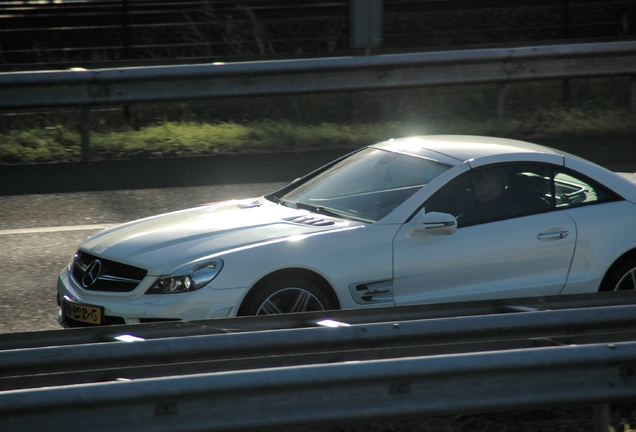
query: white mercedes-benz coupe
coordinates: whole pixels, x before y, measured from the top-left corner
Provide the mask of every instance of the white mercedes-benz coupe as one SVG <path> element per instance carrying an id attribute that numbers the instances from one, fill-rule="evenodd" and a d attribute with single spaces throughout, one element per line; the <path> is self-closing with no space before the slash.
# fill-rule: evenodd
<path id="1" fill-rule="evenodd" d="M 616 174 L 583 159 L 553 149 L 521 141 L 487 137 L 439 135 L 396 139 L 365 147 L 335 161 L 270 194 L 252 199 L 220 202 L 138 220 L 104 230 L 86 239 L 58 279 L 59 322 L 65 327 L 172 320 L 187 320 L 339 309 L 568 294 L 634 289 L 636 278 L 636 174 Z"/>

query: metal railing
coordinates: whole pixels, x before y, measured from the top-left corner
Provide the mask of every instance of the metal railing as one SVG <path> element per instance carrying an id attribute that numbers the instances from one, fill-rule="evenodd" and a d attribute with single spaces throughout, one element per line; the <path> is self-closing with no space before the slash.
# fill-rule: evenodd
<path id="1" fill-rule="evenodd" d="M 131 104 L 162 101 L 179 101 L 250 96 L 263 96 L 335 92 L 495 83 L 498 89 L 497 105 L 498 121 L 502 122 L 505 115 L 505 84 L 514 82 L 617 76 L 636 76 L 636 42 L 615 42 L 609 43 L 438 52 L 320 59 L 208 64 L 198 65 L 111 69 L 9 73 L 0 74 L 0 110 L 65 106 L 84 106 L 83 123 L 83 143 L 85 150 L 89 149 L 90 107 L 117 104 Z M 632 112 L 636 111 L 636 79 L 632 78 L 630 85 Z"/>
<path id="2" fill-rule="evenodd" d="M 317 323 L 327 318 L 334 321 L 355 325 L 374 323 L 389 323 L 406 321 L 443 319 L 457 317 L 486 316 L 522 312 L 589 308 L 636 305 L 636 292 L 632 291 L 607 292 L 561 296 L 539 296 L 523 298 L 430 304 L 393 307 L 381 307 L 347 310 L 334 310 L 326 312 L 310 312 L 299 314 L 288 314 L 217 319 L 211 320 L 179 321 L 160 322 L 114 326 L 95 326 L 67 329 L 63 331 L 46 331 L 0 334 L 0 351 L 60 346 L 92 344 L 100 342 L 113 342 L 123 335 L 129 335 L 144 340 L 237 333 L 254 331 L 294 329 L 320 326 Z"/>
<path id="3" fill-rule="evenodd" d="M 78 345 L 0 351 L 0 390 L 5 390 L 96 382 L 108 380 L 131 379 L 239 370 L 351 361 L 364 361 L 403 357 L 442 355 L 477 352 L 634 341 L 636 334 L 636 305 L 596 307 L 573 310 L 550 311 L 427 320 L 400 321 L 326 327 L 242 332 L 236 333 L 143 340 L 128 334 L 121 334 L 113 339 L 134 342 L 90 343 Z"/>
<path id="4" fill-rule="evenodd" d="M 344 55 L 362 52 L 351 48 L 351 28 L 359 22 L 351 12 L 354 0 L 334 0 L 327 2 L 288 0 L 189 0 L 169 1 L 147 0 L 93 0 L 27 1 L 0 1 L 0 70 L 28 70 L 36 68 L 111 67 L 105 65 L 187 63 L 252 59 L 293 58 Z M 364 0 L 382 5 L 379 20 L 383 42 L 372 52 L 381 53 L 508 45 L 594 41 L 615 41 L 634 36 L 636 4 L 629 0 L 519 0 L 514 2 L 450 0 Z"/>
<path id="5" fill-rule="evenodd" d="M 341 422 L 384 420 L 388 419 L 521 409 L 567 403 L 596 403 L 613 400 L 627 400 L 636 396 L 636 382 L 633 365 L 636 361 L 636 342 L 607 345 L 572 346 L 446 356 L 406 358 L 353 363 L 339 363 L 172 377 L 4 392 L 0 393 L 0 415 L 4 431 L 139 431 L 224 431 L 292 426 L 307 426 Z"/>
<path id="6" fill-rule="evenodd" d="M 518 409 L 572 403 L 602 404 L 636 397 L 636 304 L 593 307 L 594 296 L 588 296 L 588 307 L 479 316 L 343 325 L 330 328 L 306 328 L 122 342 L 0 351 L 1 374 L 4 391 L 0 391 L 0 417 L 3 431 L 57 430 L 152 430 L 157 431 L 234 430 L 358 421 Z M 394 308 L 397 317 L 402 308 Z"/>
<path id="7" fill-rule="evenodd" d="M 0 109 L 12 109 L 63 106 L 88 106 L 165 101 L 175 101 L 230 97 L 354 91 L 433 86 L 447 86 L 486 83 L 509 83 L 540 80 L 636 75 L 636 42 L 609 43 L 475 50 L 318 59 L 232 63 L 218 63 L 198 65 L 88 70 L 0 73 Z"/>

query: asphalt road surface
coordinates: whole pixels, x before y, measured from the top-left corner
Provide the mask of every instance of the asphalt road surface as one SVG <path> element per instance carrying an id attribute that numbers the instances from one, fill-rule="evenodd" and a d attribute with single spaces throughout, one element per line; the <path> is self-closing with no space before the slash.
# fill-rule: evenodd
<path id="1" fill-rule="evenodd" d="M 347 152 L 339 150 L 241 156 L 221 156 L 194 158 L 96 162 L 87 163 L 13 166 L 0 166 L 0 290 L 2 294 L 0 305 L 0 333 L 61 329 L 55 320 L 58 310 L 55 300 L 57 275 L 68 262 L 79 244 L 84 238 L 106 226 L 164 212 L 190 207 L 198 204 L 233 198 L 248 198 L 275 190 L 297 177 Z M 564 138 L 536 139 L 532 140 L 580 155 L 615 171 L 636 171 L 636 136 L 589 136 Z"/>

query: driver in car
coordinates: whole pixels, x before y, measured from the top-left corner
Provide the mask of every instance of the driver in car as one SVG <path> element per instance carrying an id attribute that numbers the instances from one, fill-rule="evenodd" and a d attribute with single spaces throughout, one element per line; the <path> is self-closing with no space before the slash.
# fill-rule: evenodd
<path id="1" fill-rule="evenodd" d="M 474 199 L 472 203 L 462 214 L 459 218 L 463 224 L 500 218 L 518 213 L 519 209 L 512 201 L 506 189 L 506 185 L 508 180 L 508 172 L 504 169 L 500 168 L 480 171 L 474 174 L 471 180 Z"/>

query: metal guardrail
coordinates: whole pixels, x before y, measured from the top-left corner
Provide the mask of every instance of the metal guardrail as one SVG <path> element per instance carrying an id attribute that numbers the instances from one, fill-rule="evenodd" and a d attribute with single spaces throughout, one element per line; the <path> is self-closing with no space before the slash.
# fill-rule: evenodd
<path id="1" fill-rule="evenodd" d="M 352 325 L 438 319 L 458 317 L 481 316 L 523 312 L 636 305 L 636 291 L 624 291 L 558 296 L 539 296 L 523 298 L 431 304 L 391 307 L 381 307 L 350 310 L 338 310 L 264 316 L 258 316 L 192 321 L 178 321 L 160 322 L 131 325 L 99 326 L 67 329 L 63 331 L 44 331 L 0 334 L 0 352 L 4 350 L 88 344 L 117 341 L 117 337 L 127 335 L 146 340 L 272 330 L 294 329 L 316 327 L 318 322 L 327 319 Z"/>
<path id="2" fill-rule="evenodd" d="M 53 69 L 80 66 L 92 68 L 181 62 L 197 63 L 221 60 L 296 58 L 355 54 L 355 27 L 370 31 L 370 22 L 377 22 L 383 41 L 373 52 L 380 53 L 491 46 L 505 44 L 528 45 L 620 40 L 634 36 L 634 3 L 630 0 L 518 0 L 514 2 L 451 0 L 332 0 L 328 2 L 293 0 L 184 0 L 175 1 L 147 0 L 13 0 L 0 2 L 1 70 Z M 362 4 L 375 4 L 382 12 L 367 20 L 352 11 Z"/>
<path id="3" fill-rule="evenodd" d="M 391 358 L 519 349 L 566 345 L 634 341 L 636 334 L 636 305 L 629 305 L 494 315 L 375 323 L 329 327 L 243 332 L 239 333 L 143 340 L 120 334 L 120 339 L 136 342 L 92 343 L 77 345 L 0 351 L 0 391 L 16 389 L 95 382 L 122 379 L 132 379 L 214 372 L 351 361 L 364 361 Z"/>
<path id="4" fill-rule="evenodd" d="M 83 70 L 0 73 L 0 110 L 71 106 L 83 107 L 80 124 L 83 151 L 90 152 L 90 107 L 118 104 L 128 105 L 164 101 L 185 101 L 220 98 L 337 92 L 493 83 L 497 84 L 497 120 L 501 125 L 505 116 L 505 84 L 514 82 L 616 76 L 631 76 L 629 88 L 632 113 L 636 111 L 636 41 L 586 44 L 528 47 L 509 49 L 487 49 L 353 57 L 232 63 L 216 63 L 199 65 Z"/>
<path id="5" fill-rule="evenodd" d="M 134 429 L 138 431 L 193 431 L 208 430 L 223 431 L 257 428 L 317 425 L 327 423 L 394 418 L 508 410 L 561 403 L 599 403 L 636 397 L 636 342 L 603 344 L 393 359 L 300 366 L 158 378 L 0 392 L 0 415 L 4 431 L 121 431 Z"/>
<path id="6" fill-rule="evenodd" d="M 353 91 L 432 86 L 446 86 L 485 83 L 508 83 L 537 80 L 636 75 L 636 42 L 607 43 L 530 47 L 511 49 L 488 49 L 320 59 L 230 63 L 218 63 L 199 65 L 64 71 L 0 73 L 0 109 L 11 109 L 66 106 L 88 106 L 231 97 Z"/>
<path id="7" fill-rule="evenodd" d="M 3 431 L 57 430 L 121 430 L 158 431 L 233 430 L 397 418 L 519 409 L 552 404 L 589 403 L 604 407 L 606 402 L 636 398 L 636 306 L 634 293 L 619 293 L 611 307 L 612 296 L 599 295 L 601 306 L 593 306 L 595 296 L 574 296 L 573 309 L 541 310 L 514 301 L 491 301 L 491 308 L 531 312 L 456 316 L 463 308 L 450 309 L 453 305 L 428 305 L 441 307 L 440 318 L 417 319 L 416 307 L 392 308 L 397 318 L 403 312 L 404 321 L 369 322 L 372 310 L 346 311 L 353 322 L 358 311 L 362 323 L 324 328 L 303 328 L 159 339 L 133 342 L 95 343 L 0 351 L 0 422 Z M 536 300 L 547 309 L 567 306 L 567 297 Z M 315 322 L 315 314 L 296 314 L 296 322 L 304 315 Z M 111 326 L 112 334 L 129 326 Z M 472 312 L 485 307 L 487 302 L 481 302 Z"/>

